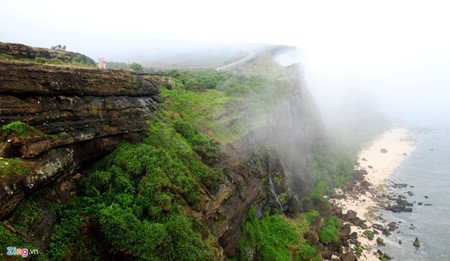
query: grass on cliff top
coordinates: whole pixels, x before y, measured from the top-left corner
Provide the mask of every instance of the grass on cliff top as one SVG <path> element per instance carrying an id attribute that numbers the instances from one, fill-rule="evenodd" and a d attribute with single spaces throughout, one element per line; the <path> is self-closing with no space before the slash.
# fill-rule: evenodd
<path id="1" fill-rule="evenodd" d="M 28 46 L 22 46 L 25 48 L 29 48 L 31 52 L 35 52 L 36 56 L 43 52 L 47 52 L 47 53 L 51 58 L 44 57 L 40 57 L 28 58 L 29 57 L 18 58 L 14 57 L 10 52 L 0 53 L 0 60 L 12 61 L 27 62 L 46 64 L 59 65 L 71 66 L 80 67 L 96 67 L 95 61 L 88 57 L 82 54 L 78 53 L 69 52 L 64 50 L 55 50 L 44 48 L 40 48 Z M 4 46 L 9 45 L 6 43 L 1 43 L 0 41 L 0 46 Z"/>
<path id="2" fill-rule="evenodd" d="M 306 220 L 301 218 L 291 219 L 279 214 L 269 216 L 265 216 L 260 219 L 256 215 L 255 211 L 252 207 L 248 212 L 248 217 L 243 226 L 243 233 L 238 246 L 236 260 L 320 260 L 318 250 L 307 241 L 303 237 L 304 232 L 309 230 L 309 225 Z"/>
<path id="3" fill-rule="evenodd" d="M 260 76 L 245 76 L 229 74 L 210 70 L 203 71 L 170 71 L 171 78 L 170 82 L 174 88 L 171 90 L 161 89 L 161 95 L 167 99 L 164 105 L 168 120 L 182 120 L 190 123 L 223 145 L 231 143 L 237 140 L 253 129 L 265 124 L 267 111 L 277 100 L 281 96 L 284 85 L 279 82 L 275 82 Z"/>

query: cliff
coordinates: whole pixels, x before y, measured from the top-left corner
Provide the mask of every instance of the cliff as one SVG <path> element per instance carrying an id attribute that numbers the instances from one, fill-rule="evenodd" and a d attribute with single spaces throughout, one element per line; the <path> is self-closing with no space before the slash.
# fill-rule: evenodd
<path id="1" fill-rule="evenodd" d="M 4 43 L 0 42 L 0 59 L 5 60 L 13 60 L 32 61 L 40 63 L 53 63 L 60 64 L 67 63 L 86 66 L 95 67 L 95 61 L 87 56 L 80 53 L 73 52 L 62 50 L 55 50 L 43 48 L 33 47 L 21 44 L 15 43 Z"/>
<path id="2" fill-rule="evenodd" d="M 48 259 L 171 260 L 221 260 L 231 257 L 254 260 L 263 259 L 272 248 L 271 237 L 287 231 L 295 231 L 294 241 L 277 245 L 277 252 L 286 253 L 285 257 L 318 258 L 316 244 L 337 250 L 337 244 L 329 245 L 329 241 L 306 243 L 303 232 L 309 231 L 309 224 L 303 219 L 287 219 L 315 207 L 323 207 L 323 195 L 351 174 L 345 173 L 352 165 L 341 166 L 327 148 L 316 108 L 301 79 L 298 66 L 284 67 L 273 63 L 271 52 L 257 56 L 248 63 L 229 73 L 212 71 L 172 72 L 158 79 L 146 78 L 131 72 L 67 66 L 44 65 L 33 62 L 1 61 L 0 67 L 0 220 L 5 221 L 0 227 L 0 241 L 6 238 L 25 246 L 38 247 Z M 263 222 L 268 219 L 273 229 L 266 233 L 259 226 L 259 219 Z M 299 254 L 304 246 L 311 251 L 308 255 Z M 316 229 L 312 234 L 318 238 Z"/>
<path id="3" fill-rule="evenodd" d="M 57 184 L 74 176 L 83 164 L 112 150 L 123 140 L 137 141 L 144 137 L 147 127 L 145 122 L 156 109 L 156 103 L 159 99 L 157 87 L 154 82 L 130 72 L 46 65 L 18 62 L 0 61 L 0 124 L 3 128 L 0 145 L 0 157 L 3 157 L 2 163 L 6 164 L 6 158 L 15 158 L 29 168 L 29 173 L 25 175 L 4 169 L 0 179 L 1 184 L 0 195 L 0 218 L 6 217 L 25 196 L 50 184 Z M 28 130 L 25 134 L 19 131 Z"/>

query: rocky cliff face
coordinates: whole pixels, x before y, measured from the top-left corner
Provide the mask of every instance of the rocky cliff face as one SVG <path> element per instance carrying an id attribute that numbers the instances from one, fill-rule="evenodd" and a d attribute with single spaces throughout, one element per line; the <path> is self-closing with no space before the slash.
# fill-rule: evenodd
<path id="1" fill-rule="evenodd" d="M 123 140 L 135 141 L 143 137 L 147 129 L 145 121 L 155 110 L 159 99 L 157 86 L 153 81 L 142 77 L 131 72 L 45 65 L 29 63 L 1 61 L 0 66 L 0 124 L 3 128 L 0 145 L 0 156 L 6 165 L 16 163 L 26 170 L 21 172 L 13 169 L 0 168 L 5 173 L 0 173 L 0 218 L 6 217 L 26 195 L 41 190 L 49 184 L 60 184 L 72 179 L 83 164 L 112 150 Z M 67 193 L 64 188 L 57 188 L 48 196 Z M 6 161 L 12 157 L 15 161 Z M 60 195 L 60 199 L 65 197 Z"/>

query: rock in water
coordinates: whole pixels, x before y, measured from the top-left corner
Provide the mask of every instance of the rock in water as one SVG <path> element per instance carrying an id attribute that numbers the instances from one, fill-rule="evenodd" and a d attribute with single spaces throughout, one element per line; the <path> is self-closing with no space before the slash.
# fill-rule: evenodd
<path id="1" fill-rule="evenodd" d="M 418 248 L 420 247 L 420 242 L 417 237 L 416 237 L 414 242 L 413 243 L 414 246 Z"/>
<path id="2" fill-rule="evenodd" d="M 380 237 L 378 237 L 376 243 L 377 241 L 377 245 L 381 246 L 385 246 L 384 240 Z"/>

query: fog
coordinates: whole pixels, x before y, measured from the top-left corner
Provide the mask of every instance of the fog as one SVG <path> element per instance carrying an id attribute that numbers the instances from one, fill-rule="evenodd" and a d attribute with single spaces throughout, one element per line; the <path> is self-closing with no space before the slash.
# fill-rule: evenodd
<path id="1" fill-rule="evenodd" d="M 235 0 L 221 1 L 194 0 L 190 1 L 64 1 L 3 1 L 0 19 L 0 42 L 18 42 L 33 46 L 48 47 L 58 44 L 67 45 L 68 50 L 84 53 L 95 59 L 102 56 L 111 61 L 143 61 L 149 57 L 163 57 L 175 53 L 194 53 L 200 50 L 231 44 L 266 43 L 298 46 L 300 52 L 293 58 L 304 65 L 307 86 L 318 104 L 325 120 L 330 122 L 355 101 L 400 122 L 427 127 L 450 127 L 450 104 L 447 100 L 450 95 L 450 41 L 447 30 L 450 20 L 446 1 L 239 1 Z"/>

